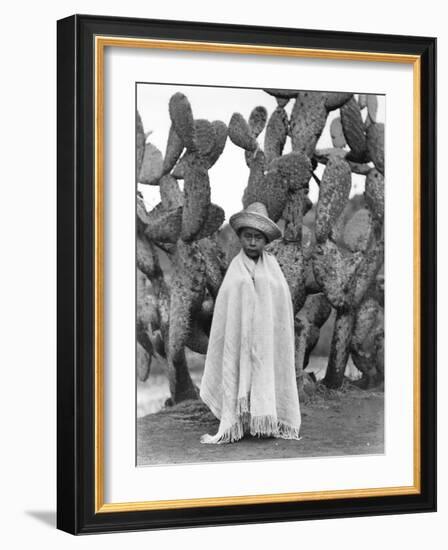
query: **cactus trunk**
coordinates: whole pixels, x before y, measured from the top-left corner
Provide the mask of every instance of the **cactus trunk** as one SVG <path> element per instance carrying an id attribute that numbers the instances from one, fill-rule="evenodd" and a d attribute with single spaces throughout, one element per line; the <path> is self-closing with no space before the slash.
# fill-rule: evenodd
<path id="1" fill-rule="evenodd" d="M 348 359 L 354 324 L 354 314 L 352 310 L 340 309 L 337 312 L 327 368 L 323 383 L 329 388 L 335 389 L 341 387 L 344 379 L 344 375 Z"/>

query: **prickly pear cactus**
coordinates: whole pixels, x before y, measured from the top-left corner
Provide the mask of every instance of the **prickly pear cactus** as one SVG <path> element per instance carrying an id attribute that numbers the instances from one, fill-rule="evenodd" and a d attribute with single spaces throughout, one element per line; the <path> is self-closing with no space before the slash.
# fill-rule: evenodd
<path id="1" fill-rule="evenodd" d="M 359 343 L 363 336 L 365 311 L 368 307 L 365 303 L 384 260 L 383 230 L 384 206 L 384 125 L 376 122 L 377 106 L 376 96 L 361 96 L 356 100 L 353 95 L 340 106 L 340 119 L 334 119 L 330 131 L 334 149 L 315 151 L 314 160 L 325 165 L 324 175 L 320 183 L 319 199 L 316 209 L 315 236 L 317 242 L 312 257 L 313 277 L 329 302 L 336 309 L 336 319 L 324 383 L 331 388 L 337 388 L 342 385 L 348 358 L 351 352 L 355 365 L 366 375 L 366 362 L 360 360 Z M 351 172 L 366 176 L 365 191 L 365 206 L 346 221 L 344 215 L 351 188 Z M 375 330 L 376 344 L 370 344 L 369 353 L 370 369 L 381 375 L 381 367 L 375 365 L 381 361 L 381 331 L 378 324 Z M 368 113 L 364 123 L 361 111 L 367 107 Z"/>
<path id="2" fill-rule="evenodd" d="M 179 92 L 171 97 L 168 105 L 171 124 L 164 157 L 151 143 L 147 144 L 140 117 L 137 112 L 137 174 L 139 183 L 159 186 L 161 202 L 148 213 L 142 200 L 137 200 L 137 264 L 142 277 L 150 283 L 152 295 L 150 302 L 152 316 L 147 313 L 148 306 L 138 316 L 138 343 L 143 348 L 138 350 L 138 376 L 142 379 L 148 375 L 151 356 L 156 354 L 165 359 L 172 403 L 198 398 L 198 391 L 190 377 L 184 348 L 204 353 L 207 346 L 213 303 L 223 276 L 223 255 L 214 236 L 224 221 L 224 210 L 210 201 L 210 182 L 208 171 L 217 161 L 224 149 L 227 136 L 227 127 L 224 122 L 195 119 L 187 97 Z M 165 272 L 161 267 L 160 254 L 171 268 Z M 148 302 L 144 295 L 139 300 L 143 305 Z M 177 179 L 184 179 L 182 192 Z"/>
<path id="3" fill-rule="evenodd" d="M 210 168 L 218 161 L 226 146 L 228 136 L 232 144 L 242 150 L 242 161 L 248 168 L 247 184 L 242 197 L 243 208 L 254 202 L 265 203 L 270 217 L 282 227 L 282 237 L 269 244 L 265 250 L 275 255 L 289 285 L 294 308 L 295 322 L 297 384 L 302 395 L 309 355 L 319 338 L 320 330 L 334 308 L 336 316 L 324 384 L 332 388 L 341 387 L 349 354 L 361 373 L 366 388 L 380 382 L 384 373 L 383 353 L 384 349 L 383 306 L 377 279 L 383 263 L 384 183 L 384 125 L 377 121 L 377 96 L 347 93 L 265 89 L 274 105 L 271 112 L 262 106 L 255 106 L 247 118 L 235 111 L 227 123 L 195 118 L 187 97 L 179 92 L 171 97 L 168 107 L 171 125 L 164 156 L 149 143 L 137 112 L 137 172 L 140 183 L 160 186 L 160 203 L 148 213 L 139 198 L 137 205 L 137 260 L 141 292 L 152 294 L 139 313 L 138 376 L 143 379 L 148 374 L 152 355 L 158 355 L 166 360 L 172 402 L 198 397 L 189 373 L 184 348 L 206 354 L 214 303 L 230 258 L 217 236 L 224 219 L 224 210 L 211 202 Z M 347 215 L 353 174 L 365 176 L 364 204 L 353 214 Z M 333 110 L 336 114 L 329 127 L 333 148 L 315 149 Z M 315 209 L 308 196 L 310 178 L 319 184 L 319 197 Z M 174 275 L 169 278 L 161 267 L 160 256 L 172 266 Z M 314 219 L 312 230 L 304 224 L 304 217 L 311 208 Z M 325 165 L 321 180 L 314 172 L 319 164 Z M 183 191 L 179 185 L 178 180 L 183 180 Z"/>
<path id="4" fill-rule="evenodd" d="M 247 123 L 240 113 L 233 114 L 229 126 L 229 137 L 234 144 L 244 150 L 246 163 L 249 168 L 248 183 L 243 196 L 243 207 L 255 201 L 264 202 L 270 217 L 284 226 L 283 237 L 266 248 L 277 257 L 290 287 L 295 312 L 301 312 L 307 301 L 307 292 L 319 291 L 328 306 L 336 309 L 336 319 L 325 381 L 329 387 L 337 388 L 342 384 L 347 361 L 350 354 L 352 337 L 357 318 L 357 313 L 383 261 L 382 226 L 384 215 L 383 142 L 383 126 L 376 122 L 377 105 L 375 96 L 356 97 L 350 93 L 332 93 L 269 89 L 265 91 L 276 98 L 277 106 L 268 117 L 260 107 L 254 108 Z M 306 207 L 308 183 L 318 162 L 325 165 L 316 208 L 312 252 L 304 255 L 303 242 L 303 218 Z M 352 172 L 366 177 L 365 208 L 347 220 L 344 213 L 349 200 L 352 184 Z M 306 347 L 304 343 L 319 331 L 314 324 L 308 325 L 302 316 L 296 321 L 297 373 L 302 372 Z M 333 120 L 330 129 L 333 149 L 317 150 L 316 146 L 326 124 L 329 111 L 338 110 L 341 115 Z M 263 149 L 256 139 L 267 122 Z M 290 100 L 294 101 L 289 121 L 284 107 Z M 291 141 L 291 153 L 283 154 L 288 136 Z M 367 106 L 367 120 L 363 121 L 362 110 Z"/>

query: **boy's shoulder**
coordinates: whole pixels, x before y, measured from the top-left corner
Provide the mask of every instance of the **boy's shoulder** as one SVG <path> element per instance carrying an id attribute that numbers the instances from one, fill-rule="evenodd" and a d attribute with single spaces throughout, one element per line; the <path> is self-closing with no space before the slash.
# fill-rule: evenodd
<path id="1" fill-rule="evenodd" d="M 277 260 L 276 256 L 272 251 L 264 250 L 264 253 L 269 257 L 275 260 Z"/>

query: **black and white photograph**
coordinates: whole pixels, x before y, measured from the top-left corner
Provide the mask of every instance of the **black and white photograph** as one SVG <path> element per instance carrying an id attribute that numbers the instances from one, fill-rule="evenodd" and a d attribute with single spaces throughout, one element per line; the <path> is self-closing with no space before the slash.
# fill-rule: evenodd
<path id="1" fill-rule="evenodd" d="M 448 69 L 448 39 L 440 2 L 429 0 L 407 8 L 387 0 L 307 3 L 287 0 L 279 4 L 232 0 L 217 2 L 89 0 L 39 3 L 24 0 L 5 4 L 2 43 L 2 239 L 1 302 L 2 320 L 2 537 L 4 549 L 115 550 L 124 546 L 187 550 L 272 549 L 292 545 L 313 550 L 445 549 L 448 517 L 448 440 L 446 436 L 448 369 L 443 367 L 448 305 L 447 184 L 436 185 L 448 148 L 448 134 L 439 122 L 447 119 Z"/>
<path id="2" fill-rule="evenodd" d="M 136 466 L 141 466 L 384 454 L 385 450 L 384 390 L 387 373 L 384 364 L 384 200 L 385 175 L 384 138 L 387 97 L 364 90 L 337 91 L 300 89 L 263 89 L 136 82 L 136 127 Z"/>

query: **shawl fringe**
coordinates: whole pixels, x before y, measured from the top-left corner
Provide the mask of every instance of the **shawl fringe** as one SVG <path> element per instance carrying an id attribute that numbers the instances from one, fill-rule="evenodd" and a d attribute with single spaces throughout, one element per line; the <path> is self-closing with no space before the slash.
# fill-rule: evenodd
<path id="1" fill-rule="evenodd" d="M 238 414 L 237 421 L 220 434 L 219 432 L 214 436 L 207 434 L 201 436 L 200 443 L 209 444 L 222 444 L 235 442 L 242 439 L 247 432 L 254 437 L 270 437 L 300 440 L 299 432 L 299 428 L 292 426 L 280 421 L 274 415 L 251 416 L 249 410 L 249 395 L 238 399 Z"/>

